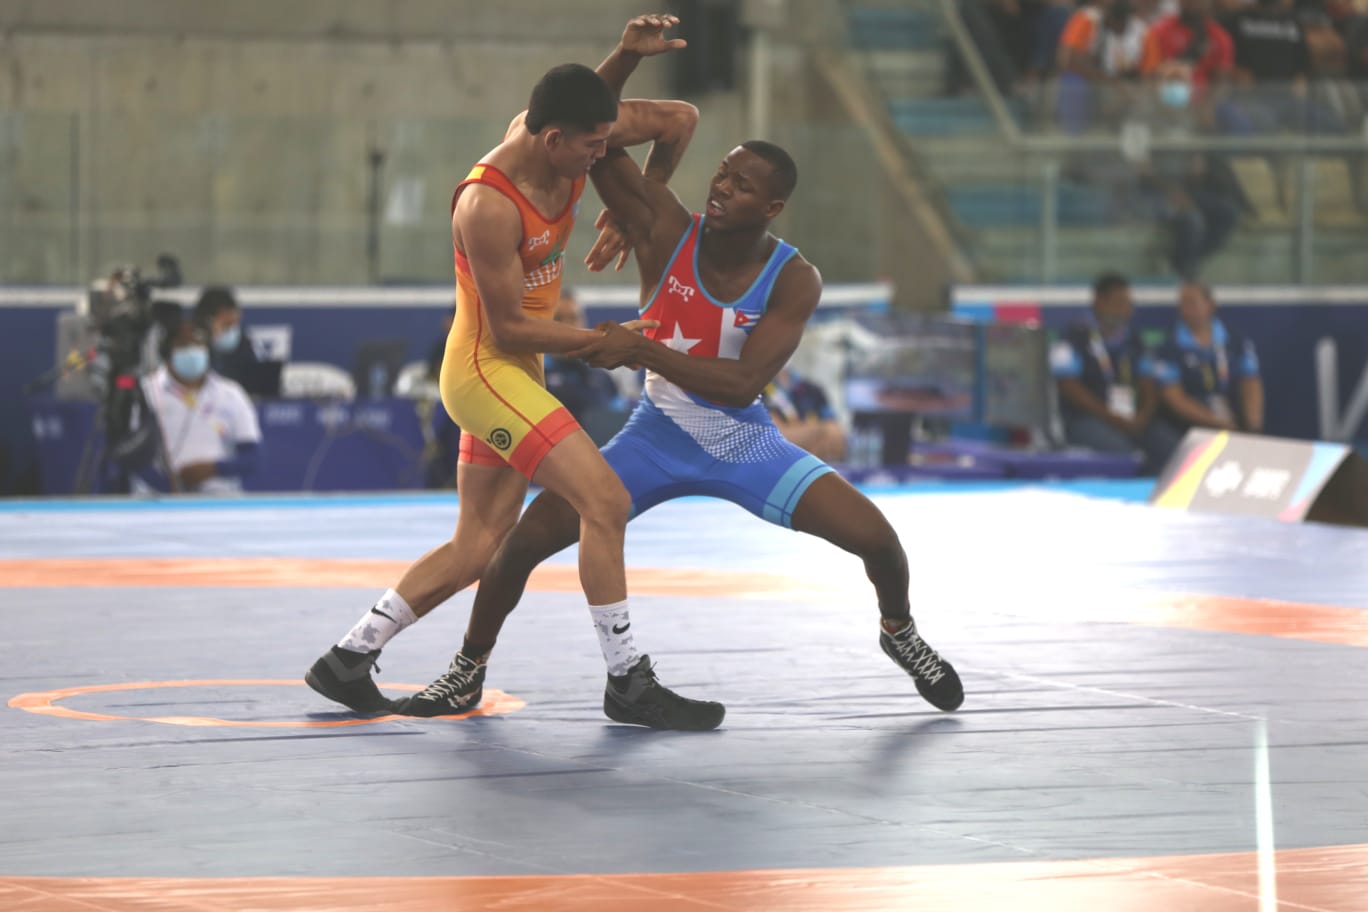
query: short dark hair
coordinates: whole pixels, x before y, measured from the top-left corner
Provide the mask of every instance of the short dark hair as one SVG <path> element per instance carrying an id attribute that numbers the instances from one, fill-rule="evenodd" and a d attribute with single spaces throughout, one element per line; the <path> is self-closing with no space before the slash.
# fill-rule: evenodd
<path id="1" fill-rule="evenodd" d="M 1129 288 L 1130 282 L 1125 275 L 1117 271 L 1109 271 L 1099 274 L 1095 279 L 1092 286 L 1092 292 L 1094 299 L 1099 298 L 1113 291 L 1124 288 Z"/>
<path id="2" fill-rule="evenodd" d="M 594 70 L 580 64 L 563 64 L 549 70 L 534 87 L 529 100 L 525 126 L 535 136 L 547 125 L 554 124 L 582 132 L 591 130 L 603 123 L 616 122 L 618 103 L 616 94 Z"/>
<path id="3" fill-rule="evenodd" d="M 238 303 L 231 288 L 221 285 L 206 286 L 202 291 L 194 309 L 194 319 L 206 325 L 213 321 L 219 314 L 226 310 L 238 308 Z"/>
<path id="4" fill-rule="evenodd" d="M 796 187 L 798 176 L 796 164 L 788 152 L 776 144 L 762 140 L 751 140 L 742 143 L 741 147 L 764 159 L 771 167 L 770 190 L 773 198 L 787 200 Z"/>
<path id="5" fill-rule="evenodd" d="M 192 326 L 197 337 L 202 341 L 207 339 L 209 335 L 208 329 L 203 321 L 193 316 L 188 316 L 183 312 L 174 312 L 168 311 L 161 323 L 162 335 L 158 343 L 158 353 L 163 361 L 169 361 L 178 336 L 186 325 Z"/>

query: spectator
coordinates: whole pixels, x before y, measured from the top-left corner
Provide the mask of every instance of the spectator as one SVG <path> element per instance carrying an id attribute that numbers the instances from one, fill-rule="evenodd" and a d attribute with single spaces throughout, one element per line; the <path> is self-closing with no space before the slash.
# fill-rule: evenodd
<path id="1" fill-rule="evenodd" d="M 1298 15 L 1310 53 L 1312 74 L 1316 77 L 1329 80 L 1343 78 L 1346 74 L 1348 65 L 1346 41 L 1321 5 L 1299 8 Z"/>
<path id="2" fill-rule="evenodd" d="M 241 311 L 232 289 L 226 286 L 208 286 L 203 289 L 194 309 L 193 320 L 210 332 L 210 349 L 211 367 L 220 378 L 231 380 L 253 396 L 272 397 L 279 394 L 279 374 L 267 369 L 258 359 L 241 329 Z"/>
<path id="3" fill-rule="evenodd" d="M 1210 288 L 1195 282 L 1181 285 L 1178 306 L 1179 319 L 1156 355 L 1155 375 L 1163 408 L 1176 426 L 1184 430 L 1194 427 L 1261 432 L 1264 425 L 1264 394 L 1256 352 L 1252 342 L 1227 327 L 1215 316 L 1216 304 Z"/>
<path id="4" fill-rule="evenodd" d="M 792 368 L 785 367 L 762 393 L 764 401 L 777 426 L 786 439 L 827 463 L 842 463 L 846 457 L 846 435 L 841 425 L 836 419 L 827 395 L 821 387 L 800 377 Z"/>
<path id="5" fill-rule="evenodd" d="M 592 367 L 580 360 L 549 353 L 544 358 L 545 383 L 547 388 L 566 408 L 597 444 L 602 445 L 624 424 L 629 410 L 620 395 L 612 374 L 606 370 Z M 578 328 L 585 328 L 583 314 L 573 289 L 563 285 L 554 314 L 555 321 Z"/>
<path id="6" fill-rule="evenodd" d="M 1040 79 L 1053 78 L 1058 71 L 1060 45 L 1064 31 L 1079 5 L 1085 5 L 1090 2 L 1107 2 L 1107 0 L 1082 0 L 1082 4 L 1073 0 L 1045 0 L 1038 12 L 1034 25 L 1034 44 L 1028 76 Z"/>
<path id="7" fill-rule="evenodd" d="M 1108 122 L 1127 111 L 1132 101 L 1131 82 L 1139 75 L 1147 27 L 1134 13 L 1130 0 L 1097 0 L 1096 4 L 1079 9 L 1069 19 L 1060 41 L 1057 113 L 1061 128 L 1069 133 L 1081 133 L 1088 127 L 1099 107 Z"/>
<path id="8" fill-rule="evenodd" d="M 1368 12 L 1354 16 L 1347 21 L 1345 28 L 1346 60 L 1346 74 L 1349 80 L 1358 85 L 1361 94 L 1368 91 Z"/>
<path id="9" fill-rule="evenodd" d="M 1161 19 L 1175 14 L 1179 11 L 1178 0 L 1134 0 L 1135 11 L 1138 17 L 1149 26 Z"/>
<path id="10" fill-rule="evenodd" d="M 1226 18 L 1226 25 L 1234 43 L 1235 60 L 1232 128 L 1249 132 L 1266 132 L 1282 129 L 1301 131 L 1338 132 L 1343 127 L 1334 110 L 1310 97 L 1312 62 L 1306 35 L 1288 0 L 1260 0 Z"/>
<path id="11" fill-rule="evenodd" d="M 1158 395 L 1151 354 L 1131 327 L 1133 303 L 1128 279 L 1117 272 L 1100 274 L 1092 286 L 1092 321 L 1070 327 L 1051 350 L 1051 364 L 1057 384 L 1066 440 L 1070 445 L 1106 453 L 1129 453 L 1139 449 L 1145 454 L 1144 472 L 1157 475 L 1176 447 L 1180 437 L 1174 428 L 1158 416 Z"/>
<path id="12" fill-rule="evenodd" d="M 1044 0 L 961 0 L 960 11 L 965 26 L 978 49 L 999 92 L 1005 95 L 1011 95 L 1031 70 L 1037 42 L 1036 25 Z M 950 56 L 949 89 L 954 93 L 972 85 L 973 81 L 963 61 L 956 52 Z"/>
<path id="13" fill-rule="evenodd" d="M 1171 153 L 1156 156 L 1154 162 L 1141 167 L 1139 175 L 1141 193 L 1150 208 L 1172 231 L 1169 256 L 1170 267 L 1181 280 L 1196 280 L 1202 262 L 1223 248 L 1244 214 L 1252 212 L 1253 208 L 1233 171 L 1223 158 L 1203 153 Z"/>
<path id="14" fill-rule="evenodd" d="M 261 433 L 255 409 L 242 386 L 210 369 L 209 332 L 194 320 L 181 320 L 171 324 L 160 346 L 163 365 L 141 379 L 143 398 L 160 431 L 160 457 L 155 470 L 141 474 L 142 481 L 154 487 L 184 492 L 225 493 L 241 490 L 241 479 L 253 471 L 259 460 Z"/>
<path id="15" fill-rule="evenodd" d="M 1141 68 L 1143 73 L 1155 80 L 1162 105 L 1175 113 L 1192 113 L 1201 127 L 1216 124 L 1221 92 L 1233 73 L 1234 61 L 1233 43 L 1229 35 L 1211 15 L 1211 0 L 1181 0 L 1178 14 L 1161 18 L 1152 25 L 1147 35 Z"/>

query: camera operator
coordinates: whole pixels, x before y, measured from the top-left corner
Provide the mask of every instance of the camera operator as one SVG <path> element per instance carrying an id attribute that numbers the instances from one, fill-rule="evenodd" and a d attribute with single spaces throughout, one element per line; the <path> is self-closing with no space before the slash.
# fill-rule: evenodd
<path id="1" fill-rule="evenodd" d="M 194 318 L 210 332 L 211 368 L 222 377 L 235 381 L 251 396 L 268 397 L 278 395 L 278 385 L 271 382 L 241 327 L 241 311 L 232 289 L 226 286 L 216 285 L 203 288 L 194 310 Z"/>
<path id="2" fill-rule="evenodd" d="M 255 470 L 260 458 L 261 433 L 255 409 L 241 385 L 210 370 L 209 331 L 195 320 L 172 320 L 160 345 L 161 367 L 140 380 L 144 399 L 160 428 L 162 479 L 154 472 L 140 472 L 138 476 L 145 486 L 184 492 L 225 493 L 241 491 L 241 479 Z"/>

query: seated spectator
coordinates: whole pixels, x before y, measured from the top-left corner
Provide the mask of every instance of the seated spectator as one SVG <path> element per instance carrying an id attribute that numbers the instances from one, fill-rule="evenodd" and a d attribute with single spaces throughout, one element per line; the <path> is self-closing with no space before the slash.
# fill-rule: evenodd
<path id="1" fill-rule="evenodd" d="M 1037 56 L 1037 20 L 1046 0 L 961 0 L 960 11 L 965 26 L 978 49 L 999 92 L 1005 95 L 1013 94 L 1031 74 L 1033 59 Z M 949 60 L 948 88 L 952 95 L 973 85 L 968 69 L 956 51 Z"/>
<path id="2" fill-rule="evenodd" d="M 1092 122 L 1099 111 L 1109 123 L 1131 108 L 1133 81 L 1139 74 L 1147 28 L 1144 22 L 1134 14 L 1130 0 L 1096 0 L 1095 4 L 1078 9 L 1069 19 L 1060 41 L 1058 60 L 1060 75 L 1057 102 L 1057 113 L 1061 128 L 1070 133 L 1082 133 Z"/>
<path id="3" fill-rule="evenodd" d="M 566 408 L 597 444 L 602 445 L 623 425 L 630 410 L 623 400 L 611 372 L 592 367 L 583 361 L 554 354 L 544 356 L 545 386 Z M 578 328 L 585 328 L 585 321 L 574 290 L 564 285 L 554 313 L 554 320 Z"/>
<path id="4" fill-rule="evenodd" d="M 279 395 L 279 374 L 261 363 L 241 328 L 241 310 L 232 290 L 225 286 L 207 286 L 202 291 L 193 312 L 193 320 L 209 331 L 211 365 L 218 377 L 234 381 L 252 396 L 273 397 Z"/>
<path id="5" fill-rule="evenodd" d="M 846 434 L 831 409 L 828 397 L 821 387 L 800 377 L 791 368 L 785 367 L 763 391 L 763 399 L 778 428 L 789 441 L 828 463 L 844 462 L 846 455 Z"/>
<path id="6" fill-rule="evenodd" d="M 1310 53 L 1312 75 L 1324 79 L 1337 79 L 1346 76 L 1348 66 L 1346 41 L 1322 6 L 1317 5 L 1300 9 L 1298 14 Z"/>
<path id="7" fill-rule="evenodd" d="M 1141 167 L 1138 175 L 1141 197 L 1155 215 L 1171 229 L 1172 234 L 1168 259 L 1172 269 L 1181 280 L 1195 280 L 1204 261 L 1224 247 L 1243 216 L 1252 212 L 1253 207 L 1230 166 L 1223 158 L 1205 153 L 1169 153 L 1156 156 L 1152 162 Z"/>
<path id="8" fill-rule="evenodd" d="M 1176 14 L 1179 10 L 1178 0 L 1134 0 L 1135 11 L 1137 16 L 1148 26 L 1163 18 Z"/>
<path id="9" fill-rule="evenodd" d="M 1133 303 L 1129 281 L 1121 274 L 1112 272 L 1100 275 L 1092 286 L 1092 322 L 1071 326 L 1051 349 L 1051 366 L 1056 379 L 1066 441 L 1073 446 L 1106 453 L 1129 453 L 1140 449 L 1145 455 L 1144 472 L 1157 475 L 1179 442 L 1178 432 L 1158 415 L 1158 396 L 1151 355 L 1131 326 Z"/>
<path id="10" fill-rule="evenodd" d="M 1179 320 L 1155 356 L 1155 374 L 1163 410 L 1180 430 L 1198 427 L 1261 433 L 1264 425 L 1264 394 L 1256 352 L 1252 342 L 1227 327 L 1215 316 L 1216 304 L 1210 288 L 1199 283 L 1189 282 L 1181 285 L 1178 307 Z"/>
<path id="11" fill-rule="evenodd" d="M 1141 71 L 1155 82 L 1162 106 L 1173 113 L 1190 114 L 1199 126 L 1208 127 L 1216 125 L 1219 111 L 1223 111 L 1223 92 L 1233 73 L 1234 49 L 1230 36 L 1212 16 L 1210 0 L 1181 0 L 1178 14 L 1161 18 L 1152 25 L 1147 33 Z"/>
<path id="12" fill-rule="evenodd" d="M 1312 61 L 1306 34 L 1292 7 L 1290 0 L 1259 0 L 1227 17 L 1224 23 L 1234 42 L 1235 60 L 1232 128 L 1247 132 L 1267 132 L 1278 130 L 1337 132 L 1342 129 L 1341 121 L 1332 109 L 1310 97 Z"/>
<path id="13" fill-rule="evenodd" d="M 1060 45 L 1064 31 L 1079 6 L 1092 2 L 1109 2 L 1109 0 L 1082 0 L 1081 4 L 1075 0 L 1044 0 L 1034 23 L 1034 44 L 1028 76 L 1038 79 L 1054 78 L 1059 72 Z"/>
<path id="14" fill-rule="evenodd" d="M 228 493 L 241 490 L 241 479 L 255 470 L 259 459 L 261 433 L 255 408 L 242 386 L 210 369 L 209 332 L 193 320 L 182 320 L 169 327 L 161 346 L 162 366 L 141 379 L 143 399 L 160 432 L 159 458 L 138 476 L 146 486 L 176 492 Z M 137 423 L 146 419 L 140 414 Z"/>

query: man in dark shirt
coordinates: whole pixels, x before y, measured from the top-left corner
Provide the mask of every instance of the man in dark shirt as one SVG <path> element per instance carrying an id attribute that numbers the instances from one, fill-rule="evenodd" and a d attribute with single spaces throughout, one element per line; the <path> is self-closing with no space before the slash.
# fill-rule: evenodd
<path id="1" fill-rule="evenodd" d="M 207 286 L 202 291 L 194 310 L 194 321 L 211 332 L 210 346 L 211 366 L 216 373 L 238 383 L 251 397 L 274 397 L 279 395 L 279 373 L 260 362 L 241 328 L 241 311 L 233 292 L 228 286 Z"/>
<path id="2" fill-rule="evenodd" d="M 1260 0 L 1228 17 L 1224 23 L 1234 42 L 1236 91 L 1232 106 L 1237 113 L 1233 123 L 1235 129 L 1252 132 L 1283 130 L 1323 132 L 1339 131 L 1343 125 L 1330 107 L 1314 100 L 1311 93 L 1312 61 L 1304 29 L 1286 0 Z"/>
<path id="3" fill-rule="evenodd" d="M 1100 452 L 1125 453 L 1139 449 L 1145 452 L 1147 472 L 1156 473 L 1167 460 L 1179 441 L 1177 431 L 1156 416 L 1158 397 L 1151 354 L 1130 325 L 1133 306 L 1129 282 L 1122 274 L 1111 272 L 1099 276 L 1093 285 L 1093 321 L 1071 327 L 1051 350 L 1051 366 L 1056 379 L 1067 441 L 1072 445 Z"/>

